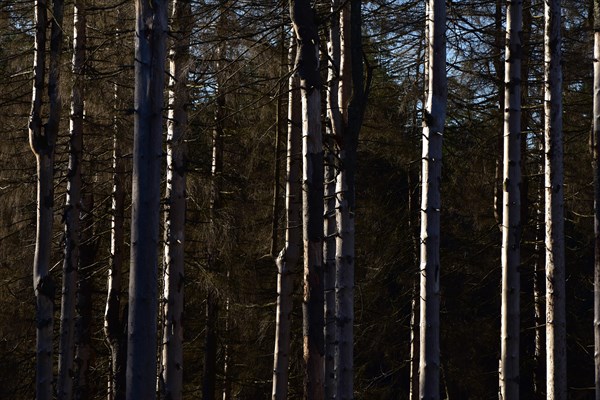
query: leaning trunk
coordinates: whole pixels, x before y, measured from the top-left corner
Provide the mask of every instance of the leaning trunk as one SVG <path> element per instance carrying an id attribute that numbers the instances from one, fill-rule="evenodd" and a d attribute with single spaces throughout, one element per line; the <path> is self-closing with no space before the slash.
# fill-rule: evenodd
<path id="1" fill-rule="evenodd" d="M 545 33 L 544 37 L 545 53 L 545 150 L 545 207 L 546 235 L 545 239 L 546 249 L 546 301 L 547 397 L 556 400 L 567 399 L 566 373 L 566 326 L 565 303 L 565 265 L 564 242 L 563 145 L 561 88 L 562 84 L 561 67 L 561 43 L 560 0 L 549 0 L 545 3 Z"/>
<path id="2" fill-rule="evenodd" d="M 442 137 L 444 129 L 447 90 L 446 77 L 446 64 L 445 29 L 446 13 L 444 0 L 429 0 L 427 51 L 428 51 L 428 88 L 423 120 L 422 187 L 421 210 L 421 271 L 420 338 L 420 348 L 419 391 L 422 399 L 439 399 L 440 354 L 439 349 L 440 273 L 440 257 L 439 253 L 440 237 L 440 189 L 442 158 Z"/>

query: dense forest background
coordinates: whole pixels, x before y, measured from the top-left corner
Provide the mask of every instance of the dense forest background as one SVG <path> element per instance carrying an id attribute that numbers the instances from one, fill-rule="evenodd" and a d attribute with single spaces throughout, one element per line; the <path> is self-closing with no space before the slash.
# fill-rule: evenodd
<path id="1" fill-rule="evenodd" d="M 216 392 L 229 383 L 235 399 L 263 399 L 271 397 L 277 273 L 273 258 L 282 245 L 284 233 L 282 199 L 285 169 L 285 125 L 278 110 L 286 110 L 290 27 L 287 1 L 199 0 L 192 3 L 194 26 L 191 41 L 189 127 L 186 138 L 188 152 L 184 359 L 184 398 L 200 397 L 204 364 L 207 297 L 218 298 Z M 424 0 L 363 1 L 363 50 L 374 77 L 358 148 L 356 238 L 355 340 L 355 394 L 357 399 L 408 398 L 411 306 L 418 277 L 417 239 L 421 127 L 423 96 Z M 500 233 L 495 207 L 502 125 L 503 40 L 504 2 L 497 0 L 448 1 L 447 42 L 448 102 L 442 187 L 441 286 L 441 368 L 443 392 L 448 399 L 497 399 L 500 319 Z M 33 2 L 12 0 L 0 3 L 0 225 L 0 398 L 31 399 L 34 385 L 35 326 L 31 268 L 35 241 L 36 165 L 27 134 L 31 98 L 33 53 Z M 134 2 L 88 0 L 87 5 L 88 42 L 86 58 L 83 181 L 85 242 L 91 257 L 80 268 L 92 292 L 91 398 L 105 398 L 110 351 L 102 329 L 109 262 L 113 150 L 115 128 L 122 139 L 122 156 L 131 173 Z M 592 103 L 592 1 L 563 0 L 563 83 L 565 158 L 565 212 L 567 279 L 568 396 L 574 400 L 593 397 L 593 186 L 589 145 Z M 524 149 L 521 323 L 521 392 L 524 399 L 534 398 L 534 339 L 539 322 L 534 315 L 534 276 L 544 268 L 540 247 L 543 218 L 541 135 L 543 131 L 543 2 L 536 0 L 524 1 L 525 52 L 530 70 L 524 81 Z M 71 84 L 72 3 L 66 1 L 63 30 L 65 37 L 61 67 L 63 115 L 56 153 L 52 276 L 60 283 L 64 240 L 63 219 L 67 178 L 69 97 Z M 297 271 L 293 317 L 290 398 L 302 397 L 301 270 Z M 224 129 L 220 209 L 211 214 L 212 133 L 217 123 Z M 322 54 L 326 54 L 327 29 L 331 15 L 327 4 L 317 2 Z M 221 98 L 226 112 L 214 119 Z M 324 55 L 322 76 L 327 75 Z M 122 100 L 115 104 L 115 90 Z"/>

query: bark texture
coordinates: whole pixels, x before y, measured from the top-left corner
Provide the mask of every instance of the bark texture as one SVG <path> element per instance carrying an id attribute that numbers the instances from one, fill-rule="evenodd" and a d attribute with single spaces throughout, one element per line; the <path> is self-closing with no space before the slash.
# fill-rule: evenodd
<path id="1" fill-rule="evenodd" d="M 546 341 L 547 397 L 556 400 L 563 400 L 567 398 L 565 285 L 564 220 L 563 158 L 562 109 L 561 90 L 562 84 L 561 59 L 561 6 L 559 0 L 548 0 L 544 2 L 545 20 L 544 44 L 545 50 L 545 74 L 544 78 L 545 92 L 544 109 L 545 113 L 545 209 L 546 233 L 545 237 L 546 253 Z"/>
<path id="2" fill-rule="evenodd" d="M 190 64 L 189 55 L 190 36 L 192 27 L 191 3 L 187 1 L 174 0 L 172 5 L 171 26 L 173 42 L 169 55 L 169 105 L 167 129 L 167 172 L 165 212 L 165 241 L 164 258 L 165 274 L 164 278 L 163 311 L 162 377 L 162 397 L 166 400 L 182 400 L 183 376 L 183 316 L 184 294 L 184 258 L 186 195 L 186 166 L 185 135 L 187 127 L 187 107 L 189 100 L 187 85 L 187 78 Z"/>
<path id="3" fill-rule="evenodd" d="M 501 262 L 502 266 L 501 319 L 501 354 L 499 375 L 500 385 L 500 400 L 519 399 L 519 353 L 520 331 L 520 279 L 521 199 L 521 101 L 522 1 L 517 0 L 508 3 L 507 7 L 505 60 L 504 105 L 503 200 L 502 225 L 502 245 Z"/>
<path id="4" fill-rule="evenodd" d="M 595 385 L 595 399 L 600 400 L 600 0 L 594 0 L 594 47 L 593 66 L 594 70 L 593 111 L 593 121 L 592 144 L 594 184 L 594 224 L 595 246 L 594 281 L 594 340 L 595 344 L 594 357 Z"/>
<path id="5" fill-rule="evenodd" d="M 73 47 L 72 65 L 73 79 L 71 94 L 70 136 L 69 143 L 69 160 L 66 204 L 64 213 L 65 229 L 65 255 L 63 265 L 63 275 L 61 305 L 61 320 L 59 350 L 57 393 L 58 399 L 71 399 L 73 395 L 74 359 L 75 339 L 76 301 L 80 255 L 81 232 L 80 227 L 81 203 L 81 188 L 82 184 L 81 173 L 83 138 L 84 92 L 85 34 L 85 3 L 81 0 L 77 0 L 74 4 Z"/>
<path id="6" fill-rule="evenodd" d="M 131 257 L 129 291 L 129 312 L 126 387 L 126 396 L 128 400 L 143 399 L 153 400 L 156 396 L 157 294 L 157 272 L 159 237 L 160 187 L 162 148 L 162 115 L 166 52 L 167 12 L 167 0 L 136 1 L 135 80 L 133 174 L 132 198 Z"/>
<path id="7" fill-rule="evenodd" d="M 36 400 L 52 399 L 53 368 L 52 363 L 53 343 L 52 343 L 55 284 L 49 272 L 50 254 L 51 254 L 54 198 L 54 185 L 53 181 L 55 145 L 58 132 L 61 110 L 61 101 L 59 93 L 60 73 L 60 58 L 62 50 L 62 29 L 63 1 L 57 0 L 53 1 L 53 12 L 50 46 L 50 57 L 48 83 L 49 116 L 44 124 L 42 115 L 43 93 L 45 87 L 46 31 L 48 22 L 47 11 L 47 1 L 37 0 L 34 7 L 35 28 L 34 55 L 33 68 L 34 72 L 31 110 L 29 120 L 29 143 L 36 158 L 37 170 L 37 197 L 36 242 L 33 267 L 33 285 L 36 301 Z"/>
<path id="8" fill-rule="evenodd" d="M 324 319 L 323 264 L 322 260 L 324 196 L 323 181 L 323 152 L 321 128 L 321 103 L 320 92 L 321 82 L 319 72 L 319 40 L 315 12 L 311 6 L 311 2 L 306 0 L 293 0 L 290 4 L 291 18 L 297 41 L 297 53 L 295 68 L 300 78 L 302 105 L 302 116 L 303 196 L 304 277 L 303 316 L 304 360 L 305 365 L 304 398 L 308 400 L 320 400 L 324 398 L 324 370 L 323 366 L 324 348 L 324 337 L 323 333 Z"/>
<path id="9" fill-rule="evenodd" d="M 285 245 L 275 261 L 278 271 L 276 324 L 272 400 L 287 400 L 288 386 L 291 316 L 293 301 L 292 297 L 293 287 L 293 277 L 300 259 L 302 242 L 302 224 L 301 163 L 302 141 L 301 118 L 301 105 L 299 79 L 295 76 L 291 76 L 289 80 L 288 129 L 286 188 L 286 230 Z M 289 53 L 291 59 L 295 46 L 291 45 Z"/>
<path id="10" fill-rule="evenodd" d="M 428 86 L 423 121 L 422 184 L 421 211 L 421 278 L 420 291 L 421 295 L 420 314 L 420 342 L 419 391 L 422 400 L 439 400 L 440 368 L 439 320 L 440 302 L 440 257 L 439 253 L 440 235 L 440 210 L 441 206 L 440 189 L 442 158 L 442 139 L 444 128 L 447 95 L 445 29 L 446 11 L 444 0 L 430 0 L 428 7 L 426 37 L 428 66 L 427 77 Z"/>

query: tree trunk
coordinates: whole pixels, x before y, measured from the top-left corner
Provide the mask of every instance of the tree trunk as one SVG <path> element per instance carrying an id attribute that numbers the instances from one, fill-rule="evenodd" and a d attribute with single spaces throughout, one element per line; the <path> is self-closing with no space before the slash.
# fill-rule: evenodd
<path id="1" fill-rule="evenodd" d="M 505 69 L 504 65 L 501 61 L 502 55 L 502 49 L 505 45 L 504 35 L 503 34 L 502 14 L 503 0 L 496 0 L 495 8 L 494 23 L 495 32 L 494 39 L 494 50 L 497 51 L 497 57 L 493 58 L 494 67 L 498 90 L 498 108 L 504 111 L 505 103 L 505 89 L 503 85 L 505 74 Z M 495 163 L 495 172 L 494 205 L 494 215 L 501 232 L 502 232 L 503 214 L 503 185 L 502 181 L 503 167 L 503 142 L 504 126 L 499 126 L 497 132 L 497 151 Z"/>
<path id="2" fill-rule="evenodd" d="M 324 369 L 323 365 L 324 349 L 324 308 L 323 269 L 322 260 L 324 196 L 323 181 L 323 155 L 321 125 L 321 103 L 320 92 L 321 82 L 319 72 L 319 40 L 315 12 L 308 0 L 295 0 L 290 3 L 290 13 L 297 41 L 297 52 L 295 68 L 300 78 L 302 105 L 303 167 L 303 216 L 304 264 L 303 328 L 305 373 L 304 388 L 304 399 L 309 400 L 320 400 L 324 398 Z"/>
<path id="3" fill-rule="evenodd" d="M 301 211 L 302 203 L 300 179 L 301 175 L 301 155 L 302 143 L 301 118 L 301 107 L 299 82 L 297 76 L 291 76 L 289 80 L 288 127 L 286 194 L 286 232 L 285 245 L 276 260 L 278 272 L 278 295 L 276 317 L 276 326 L 274 360 L 272 400 L 287 400 L 288 384 L 291 316 L 293 302 L 292 296 L 293 290 L 293 276 L 300 258 L 302 227 Z M 295 47 L 292 43 L 289 52 L 291 62 Z"/>
<path id="4" fill-rule="evenodd" d="M 545 178 L 546 260 L 546 303 L 547 397 L 556 400 L 567 399 L 566 370 L 566 337 L 564 225 L 563 164 L 562 113 L 561 88 L 562 84 L 561 64 L 561 22 L 560 18 L 561 8 L 559 0 L 549 0 L 545 3 L 545 34 L 544 38 L 545 56 Z"/>
<path id="5" fill-rule="evenodd" d="M 428 51 L 428 88 L 423 120 L 422 186 L 421 211 L 421 280 L 420 291 L 421 295 L 420 314 L 420 351 L 419 390 L 422 400 L 439 400 L 440 353 L 439 334 L 440 287 L 439 281 L 440 267 L 439 245 L 440 241 L 440 189 L 442 158 L 442 137 L 444 129 L 447 96 L 445 30 L 446 13 L 444 0 L 429 0 L 427 21 L 428 25 L 427 47 Z"/>
<path id="6" fill-rule="evenodd" d="M 336 275 L 336 238 L 337 234 L 336 217 L 336 195 L 335 191 L 337 171 L 336 172 L 338 151 L 336 143 L 342 135 L 342 118 L 339 101 L 340 79 L 340 19 L 338 17 L 339 0 L 331 0 L 331 7 L 332 14 L 328 46 L 328 57 L 329 61 L 328 72 L 327 111 L 330 124 L 329 134 L 326 138 L 325 159 L 325 172 L 324 205 L 325 209 L 324 230 L 325 239 L 323 256 L 324 260 L 325 322 L 325 362 L 324 366 L 325 384 L 325 398 L 330 400 L 336 397 L 337 381 L 335 367 L 335 358 L 337 350 L 336 323 L 335 281 Z"/>
<path id="7" fill-rule="evenodd" d="M 185 221 L 186 201 L 185 197 L 186 183 L 186 156 L 184 139 L 187 126 L 187 113 L 186 108 L 189 101 L 187 86 L 187 77 L 189 70 L 189 48 L 192 25 L 191 2 L 174 0 L 172 8 L 171 30 L 174 40 L 169 56 L 170 79 L 169 84 L 169 105 L 167 129 L 167 164 L 164 263 L 165 267 L 164 286 L 164 312 L 162 355 L 162 395 L 165 400 L 182 400 L 183 370 L 183 346 L 184 265 Z"/>
<path id="8" fill-rule="evenodd" d="M 167 2 L 163 0 L 152 0 L 148 1 L 136 0 L 135 92 L 135 96 L 132 207 L 131 256 L 129 292 L 130 299 L 129 310 L 126 391 L 128 400 L 143 399 L 153 400 L 156 396 L 157 286 L 157 253 L 159 241 L 160 186 L 162 151 L 162 119 L 167 23 Z"/>
<path id="9" fill-rule="evenodd" d="M 50 50 L 50 69 L 48 81 L 49 115 L 47 122 L 43 123 L 42 108 L 45 73 L 47 13 L 45 0 L 36 0 L 35 5 L 35 26 L 34 77 L 32 96 L 32 103 L 29 122 L 29 142 L 37 162 L 37 197 L 36 242 L 33 269 L 33 284 L 36 300 L 36 400 L 52 399 L 53 368 L 52 363 L 53 341 L 53 320 L 55 285 L 49 271 L 50 256 L 52 244 L 52 235 L 54 192 L 53 179 L 55 146 L 61 111 L 61 105 L 59 93 L 60 71 L 60 57 L 62 49 L 62 28 L 63 2 L 59 0 L 53 1 L 53 14 Z"/>
<path id="10" fill-rule="evenodd" d="M 502 247 L 501 260 L 502 265 L 501 320 L 501 355 L 499 376 L 500 384 L 500 400 L 517 400 L 519 396 L 519 353 L 520 331 L 520 277 L 521 205 L 521 86 L 521 71 L 522 1 L 508 2 L 507 9 L 505 63 L 504 128 L 503 179 Z"/>
<path id="11" fill-rule="evenodd" d="M 212 288 L 206 300 L 206 317 L 204 367 L 203 375 L 202 396 L 202 400 L 215 400 L 216 378 L 217 337 L 218 307 L 218 300 L 215 298 L 216 294 Z"/>
<path id="12" fill-rule="evenodd" d="M 124 137 L 121 119 L 119 114 L 124 107 L 122 97 L 119 91 L 119 84 L 114 85 L 115 111 L 113 127 L 114 132 L 113 143 L 113 184 L 111 214 L 110 260 L 107 285 L 107 296 L 104 320 L 104 333 L 110 349 L 110 369 L 108 381 L 108 400 L 125 400 L 125 385 L 126 357 L 123 356 L 126 342 L 126 317 L 121 316 L 122 275 L 124 255 L 125 190 L 126 183 L 125 170 L 125 159 L 123 155 Z M 118 39 L 121 32 L 117 31 L 116 35 Z M 121 21 L 120 15 L 117 15 L 117 21 Z"/>
<path id="13" fill-rule="evenodd" d="M 92 336 L 92 330 L 93 312 L 92 307 L 93 279 L 94 273 L 93 266 L 96 260 L 97 246 L 93 235 L 94 219 L 94 207 L 93 186 L 89 183 L 87 190 L 82 196 L 80 257 L 78 281 L 77 309 L 79 316 L 76 323 L 75 357 L 74 396 L 75 400 L 85 400 L 90 398 L 90 386 L 89 372 L 93 361 Z"/>
<path id="14" fill-rule="evenodd" d="M 68 178 L 67 194 L 64 214 L 65 228 L 65 255 L 63 265 L 63 275 L 61 305 L 61 319 L 58 368 L 57 398 L 70 400 L 73 396 L 74 359 L 75 337 L 76 301 L 80 255 L 81 232 L 80 227 L 81 201 L 81 169 L 83 138 L 85 44 L 86 37 L 85 28 L 85 7 L 84 0 L 77 0 L 74 4 L 73 49 L 72 65 L 73 79 L 71 95 L 71 105 Z"/>
<path id="15" fill-rule="evenodd" d="M 594 0 L 594 55 L 593 59 L 594 73 L 593 121 L 592 143 L 594 183 L 594 232 L 595 242 L 594 285 L 594 333 L 595 349 L 594 353 L 595 387 L 595 399 L 600 400 L 600 0 Z"/>

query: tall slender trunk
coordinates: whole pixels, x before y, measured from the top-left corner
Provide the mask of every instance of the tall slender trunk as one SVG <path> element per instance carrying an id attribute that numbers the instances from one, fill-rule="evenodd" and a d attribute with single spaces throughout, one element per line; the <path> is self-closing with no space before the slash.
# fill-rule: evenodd
<path id="1" fill-rule="evenodd" d="M 49 114 L 47 122 L 43 123 L 42 108 L 45 73 L 47 13 L 47 2 L 43 0 L 36 0 L 34 9 L 35 19 L 35 46 L 33 67 L 34 75 L 31 110 L 29 120 L 29 142 L 37 162 L 37 197 L 36 242 L 33 267 L 33 285 L 36 301 L 36 399 L 41 400 L 51 399 L 53 375 L 52 362 L 53 345 L 52 340 L 55 285 L 49 271 L 52 234 L 54 194 L 53 177 L 55 146 L 61 111 L 61 103 L 59 93 L 60 71 L 60 58 L 62 47 L 62 29 L 63 1 L 57 0 L 53 1 L 53 13 L 50 48 L 50 68 L 48 80 Z"/>
<path id="2" fill-rule="evenodd" d="M 122 317 L 121 297 L 123 288 L 122 281 L 124 253 L 125 190 L 126 183 L 125 170 L 125 160 L 123 152 L 123 128 L 119 114 L 124 107 L 118 84 L 114 85 L 114 97 L 113 146 L 112 165 L 113 181 L 111 213 L 110 259 L 107 283 L 107 296 L 104 319 L 104 333 L 110 349 L 110 370 L 108 380 L 108 400 L 123 400 L 125 396 L 125 383 L 126 361 L 125 351 L 126 337 L 126 317 Z M 118 29 L 116 35 L 118 40 L 120 34 Z M 118 14 L 117 21 L 122 20 Z"/>
<path id="3" fill-rule="evenodd" d="M 64 213 L 65 229 L 65 255 L 63 265 L 63 274 L 61 310 L 61 319 L 58 368 L 57 395 L 59 399 L 72 399 L 73 391 L 76 305 L 76 301 L 81 237 L 80 225 L 81 203 L 81 170 L 83 139 L 83 135 L 85 60 L 85 43 L 86 39 L 85 26 L 86 22 L 84 0 L 79 0 L 74 2 L 73 50 L 72 63 L 73 81 L 71 95 L 70 137 L 69 146 L 69 160 L 66 204 Z"/>
<path id="4" fill-rule="evenodd" d="M 427 20 L 428 26 L 427 50 L 428 54 L 428 88 L 423 120 L 422 184 L 421 213 L 421 280 L 420 291 L 421 295 L 420 314 L 420 349 L 419 390 L 421 398 L 426 400 L 439 399 L 440 364 L 439 325 L 440 297 L 440 256 L 439 252 L 440 236 L 440 189 L 442 158 L 442 140 L 446 110 L 447 85 L 446 80 L 446 57 L 445 34 L 446 12 L 444 0 L 429 0 Z"/>
<path id="5" fill-rule="evenodd" d="M 303 216 L 304 264 L 303 328 L 305 373 L 304 388 L 304 398 L 308 400 L 321 400 L 324 396 L 324 369 L 323 365 L 324 349 L 324 313 L 323 266 L 322 260 L 324 195 L 323 180 L 323 153 L 321 127 L 321 100 L 320 95 L 321 81 L 319 73 L 319 39 L 315 13 L 309 0 L 292 0 L 290 4 L 290 14 L 297 41 L 297 52 L 295 68 L 300 78 L 302 105 L 303 169 Z"/>
<path id="6" fill-rule="evenodd" d="M 331 7 L 332 16 L 329 34 L 328 49 L 328 56 L 329 62 L 328 69 L 327 110 L 330 126 L 326 140 L 324 167 L 325 172 L 324 205 L 325 209 L 324 222 L 324 231 L 325 239 L 323 252 L 324 266 L 325 314 L 325 363 L 324 367 L 325 383 L 325 398 L 329 400 L 336 398 L 337 380 L 335 368 L 335 357 L 337 349 L 336 324 L 335 280 L 336 276 L 336 238 L 337 234 L 336 217 L 336 195 L 335 191 L 337 172 L 337 144 L 342 135 L 342 118 L 339 101 L 340 79 L 340 47 L 341 43 L 340 20 L 338 16 L 339 0 L 331 0 Z"/>
<path id="7" fill-rule="evenodd" d="M 549 0 L 544 2 L 545 20 L 545 34 L 544 38 L 545 56 L 545 108 L 545 180 L 546 258 L 546 303 L 547 397 L 556 400 L 567 399 L 566 368 L 566 337 L 564 225 L 563 160 L 562 110 L 561 89 L 562 85 L 561 66 L 561 21 L 560 17 L 561 9 L 560 0 Z"/>
<path id="8" fill-rule="evenodd" d="M 218 222 L 217 220 L 222 208 L 222 202 L 221 193 L 223 189 L 224 124 L 226 116 L 226 101 L 221 70 L 224 65 L 225 50 L 223 42 L 218 44 L 217 53 L 216 71 L 217 75 L 216 101 L 214 119 L 215 123 L 213 131 L 211 179 L 210 218 L 211 232 L 216 232 Z M 203 374 L 203 400 L 211 400 L 215 398 L 216 379 L 218 312 L 220 308 L 216 290 L 210 288 L 206 303 L 206 323 L 204 369 Z M 213 237 L 209 239 L 208 250 L 208 269 L 213 272 L 220 272 L 221 266 L 217 240 Z M 222 30 L 226 22 L 226 9 L 222 7 L 217 29 L 221 39 L 223 37 Z"/>
<path id="9" fill-rule="evenodd" d="M 166 0 L 152 0 L 148 1 L 136 0 L 135 95 L 132 208 L 131 255 L 129 291 L 129 309 L 126 386 L 126 396 L 128 400 L 143 399 L 153 400 L 156 396 L 157 291 L 160 197 L 160 184 L 162 152 L 162 124 L 163 96 L 166 54 L 167 6 Z"/>
<path id="10" fill-rule="evenodd" d="M 502 61 L 502 48 L 505 47 L 505 35 L 503 35 L 503 16 L 502 9 L 504 1 L 500 0 L 496 0 L 494 18 L 494 26 L 495 30 L 494 41 L 494 50 L 498 56 L 493 58 L 493 62 L 498 91 L 497 101 L 499 110 L 504 110 L 505 104 L 505 89 L 503 85 L 505 76 L 505 67 Z M 500 125 L 497 131 L 497 151 L 495 163 L 495 178 L 494 201 L 494 215 L 501 232 L 502 232 L 503 214 L 503 184 L 502 180 L 503 176 L 503 145 L 504 127 Z"/>
<path id="11" fill-rule="evenodd" d="M 276 400 L 287 400 L 288 384 L 291 316 L 293 301 L 292 297 L 293 289 L 293 276 L 300 258 L 302 235 L 302 223 L 301 214 L 302 200 L 300 179 L 301 175 L 301 156 L 302 142 L 301 119 L 301 106 L 299 81 L 296 76 L 291 76 L 289 81 L 287 156 L 286 193 L 286 230 L 285 245 L 276 260 L 278 272 L 278 297 L 277 304 L 272 399 Z M 289 51 L 290 62 L 292 60 L 295 47 L 292 42 Z"/>
<path id="12" fill-rule="evenodd" d="M 502 268 L 501 317 L 501 355 L 499 376 L 501 400 L 517 400 L 519 396 L 519 358 L 520 326 L 520 278 L 521 204 L 521 195 L 520 191 L 521 179 L 521 68 L 522 1 L 508 2 L 507 8 L 505 62 L 504 129 L 503 178 L 502 250 L 501 257 Z"/>
<path id="13" fill-rule="evenodd" d="M 418 279 L 413 284 L 413 291 L 411 305 L 410 334 L 410 363 L 409 400 L 419 400 L 419 356 L 420 352 L 419 327 L 419 315 L 420 297 Z M 420 182 L 418 178 L 413 190 L 413 182 L 411 170 L 412 163 L 407 165 L 407 188 L 408 196 L 407 200 L 408 210 L 408 225 L 412 241 L 412 246 L 415 271 L 419 268 L 419 243 L 418 224 L 413 223 L 413 214 L 419 219 L 414 210 L 418 210 L 418 195 L 414 196 L 418 191 Z"/>
<path id="14" fill-rule="evenodd" d="M 594 226 L 595 242 L 594 285 L 594 335 L 595 349 L 594 353 L 595 389 L 595 399 L 600 400 L 600 0 L 594 0 L 594 55 L 593 59 L 594 73 L 593 121 L 592 143 L 594 184 Z"/>
<path id="15" fill-rule="evenodd" d="M 184 139 L 187 126 L 187 113 L 186 108 L 189 101 L 187 86 L 187 77 L 189 70 L 189 48 L 192 25 L 191 3 L 187 1 L 173 0 L 171 20 L 171 30 L 173 37 L 173 43 L 169 55 L 169 105 L 167 129 L 167 168 L 165 224 L 164 273 L 163 316 L 162 373 L 161 382 L 163 391 L 162 395 L 165 400 L 182 400 L 183 370 L 183 345 L 184 265 L 185 221 L 186 201 L 185 197 L 186 183 L 186 156 Z"/>
<path id="16" fill-rule="evenodd" d="M 94 221 L 94 204 L 93 185 L 88 183 L 86 192 L 82 194 L 81 217 L 81 231 L 80 260 L 78 272 L 77 310 L 79 315 L 76 324 L 74 388 L 74 399 L 79 400 L 90 399 L 90 383 L 89 374 L 93 360 L 92 335 L 92 323 L 93 319 L 92 296 L 94 288 L 93 281 L 94 272 L 93 267 L 96 259 L 97 245 L 93 233 Z"/>

